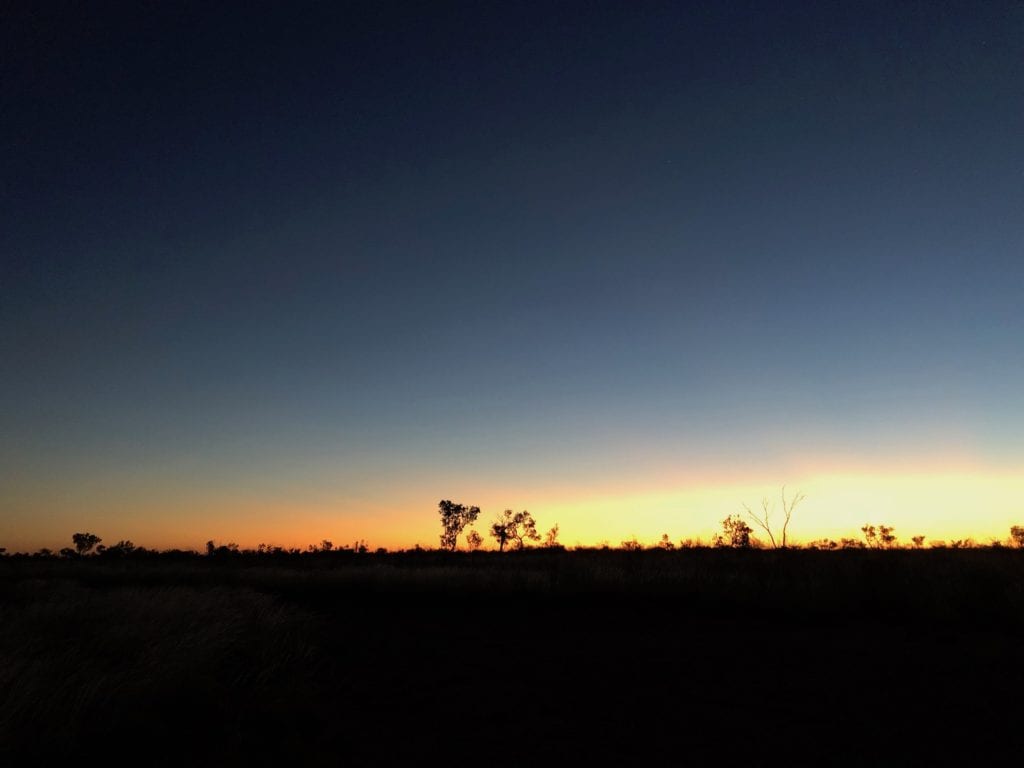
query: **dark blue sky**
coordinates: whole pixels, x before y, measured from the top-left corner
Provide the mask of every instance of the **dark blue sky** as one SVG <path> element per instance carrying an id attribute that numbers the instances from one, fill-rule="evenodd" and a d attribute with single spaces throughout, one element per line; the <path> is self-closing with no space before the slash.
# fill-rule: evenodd
<path id="1" fill-rule="evenodd" d="M 451 4 L 140 4 L 134 9 L 26 4 L 3 10 L 0 97 L 0 361 L 3 496 L 21 527 L 45 508 L 71 515 L 79 497 L 112 504 L 135 485 L 156 497 L 184 484 L 224 497 L 241 485 L 276 490 L 342 486 L 386 507 L 388 489 L 416 476 L 527 486 L 560 477 L 582 483 L 659 464 L 770 464 L 791 452 L 869 458 L 952 449 L 1001 466 L 1024 458 L 1024 5 L 1017 3 L 717 3 Z M 448 491 L 419 479 L 427 508 Z"/>

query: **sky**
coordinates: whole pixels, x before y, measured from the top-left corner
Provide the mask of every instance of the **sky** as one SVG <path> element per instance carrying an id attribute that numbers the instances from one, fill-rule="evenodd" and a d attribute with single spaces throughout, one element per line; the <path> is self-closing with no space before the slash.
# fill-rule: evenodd
<path id="1" fill-rule="evenodd" d="M 711 537 L 722 519 L 781 491 L 805 493 L 789 531 L 796 540 L 856 535 L 865 522 L 892 524 L 900 536 L 1002 538 L 1024 515 L 1024 6 L 1018 2 L 709 3 L 488 3 L 4 4 L 0 29 L 0 544 L 11 551 L 67 545 L 76 530 L 154 547 L 197 547 L 207 540 L 302 545 L 322 539 L 392 547 L 437 546 L 441 498 L 481 506 L 481 528 L 503 508 L 529 509 L 543 531 L 558 522 L 563 544 Z"/>

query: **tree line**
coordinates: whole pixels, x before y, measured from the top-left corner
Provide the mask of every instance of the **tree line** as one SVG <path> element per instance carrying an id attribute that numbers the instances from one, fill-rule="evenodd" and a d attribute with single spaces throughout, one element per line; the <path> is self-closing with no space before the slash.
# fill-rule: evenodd
<path id="1" fill-rule="evenodd" d="M 537 532 L 537 523 L 529 511 L 514 512 L 510 509 L 506 509 L 490 523 L 488 534 L 494 539 L 500 553 L 504 552 L 507 546 L 520 551 L 528 546 L 528 542 L 537 542 L 542 540 L 541 534 Z M 440 549 L 448 551 L 457 551 L 459 537 L 468 526 L 476 522 L 480 514 L 480 508 L 442 499 L 438 506 L 441 522 Z M 466 546 L 469 551 L 477 551 L 482 547 L 484 540 L 480 533 L 473 528 L 466 533 Z M 560 546 L 558 541 L 559 527 L 557 523 L 544 535 L 544 546 L 551 548 Z"/>
<path id="2" fill-rule="evenodd" d="M 698 539 L 685 539 L 675 543 L 666 532 L 657 542 L 647 545 L 634 538 L 622 541 L 617 549 L 634 552 L 647 549 L 668 550 L 695 548 L 847 550 L 854 549 L 886 550 L 927 548 L 950 548 L 1008 547 L 1024 549 L 1024 526 L 1011 525 L 1008 538 L 981 544 L 970 538 L 949 541 L 929 540 L 923 535 L 915 535 L 905 542 L 900 540 L 892 525 L 866 523 L 861 529 L 862 538 L 819 539 L 795 545 L 789 541 L 788 530 L 795 509 L 805 497 L 800 493 L 787 497 L 784 486 L 781 495 L 781 515 L 776 515 L 777 505 L 765 497 L 758 512 L 743 504 L 746 515 L 732 514 L 721 521 L 721 530 L 713 535 L 709 545 Z M 486 529 L 498 552 L 521 551 L 538 545 L 546 549 L 565 549 L 559 542 L 560 529 L 556 522 L 543 536 L 539 532 L 536 520 L 530 512 L 506 509 L 495 516 Z M 384 547 L 371 548 L 364 540 L 357 540 L 351 545 L 336 546 L 328 538 L 304 548 L 288 548 L 262 543 L 251 549 L 244 549 L 232 542 L 219 544 L 210 539 L 205 545 L 205 557 L 227 558 L 245 555 L 265 557 L 386 554 L 391 551 Z M 90 532 L 77 532 L 72 535 L 72 546 L 55 551 L 43 547 L 31 556 L 73 559 L 90 556 L 104 559 L 135 558 L 156 555 L 200 556 L 195 550 L 154 550 L 138 546 L 129 540 L 120 540 L 107 547 L 100 537 Z M 456 553 L 462 536 L 465 551 L 476 552 L 483 549 L 485 538 L 473 526 L 481 516 L 480 507 L 442 499 L 438 504 L 441 529 L 439 551 Z M 767 540 L 757 539 L 751 522 L 764 532 Z M 593 547 L 576 547 L 580 549 L 613 549 L 606 543 Z M 413 549 L 397 552 L 427 552 L 417 544 Z M 13 556 L 0 546 L 0 557 Z"/>

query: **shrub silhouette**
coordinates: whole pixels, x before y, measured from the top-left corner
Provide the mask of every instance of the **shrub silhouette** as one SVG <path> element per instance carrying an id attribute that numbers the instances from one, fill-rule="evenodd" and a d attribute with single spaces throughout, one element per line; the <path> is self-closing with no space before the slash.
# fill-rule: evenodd
<path id="1" fill-rule="evenodd" d="M 91 533 L 73 533 L 72 538 L 76 553 L 81 556 L 88 554 L 94 547 L 102 541 L 101 538 Z"/>
<path id="2" fill-rule="evenodd" d="M 873 524 L 865 524 L 861 529 L 868 547 L 876 549 L 892 549 L 897 547 L 897 537 L 894 533 L 894 527 L 884 525 L 880 525 L 876 528 Z"/>
<path id="3" fill-rule="evenodd" d="M 890 549 L 897 546 L 897 538 L 894 532 L 894 528 L 890 526 L 880 525 L 879 528 L 879 538 L 882 548 L 886 549 Z"/>
<path id="4" fill-rule="evenodd" d="M 812 541 L 808 543 L 807 547 L 813 549 L 829 551 L 840 548 L 840 543 L 828 538 L 824 538 L 818 540 Z"/>
<path id="5" fill-rule="evenodd" d="M 223 557 L 241 554 L 238 545 L 233 542 L 223 545 L 216 545 L 212 539 L 206 542 L 206 552 L 207 556 L 216 557 Z"/>
<path id="6" fill-rule="evenodd" d="M 136 553 L 140 549 L 129 540 L 120 540 L 117 543 L 98 552 L 103 558 L 110 559 L 122 558 Z"/>
<path id="7" fill-rule="evenodd" d="M 722 521 L 723 532 L 715 535 L 713 542 L 716 547 L 750 548 L 752 528 L 744 520 L 737 515 L 730 515 Z"/>
<path id="8" fill-rule="evenodd" d="M 483 538 L 479 532 L 475 530 L 471 530 L 466 536 L 467 549 L 472 552 L 480 549 L 484 542 Z"/>

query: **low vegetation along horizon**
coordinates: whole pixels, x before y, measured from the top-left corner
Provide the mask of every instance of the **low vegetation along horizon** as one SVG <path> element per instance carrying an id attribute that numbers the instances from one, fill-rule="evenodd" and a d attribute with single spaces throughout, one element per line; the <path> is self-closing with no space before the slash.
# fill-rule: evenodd
<path id="1" fill-rule="evenodd" d="M 1024 525 L 1011 525 L 1006 538 L 978 542 L 972 538 L 937 540 L 918 534 L 902 540 L 893 527 L 883 524 L 866 523 L 861 529 L 861 537 L 820 538 L 804 542 L 790 540 L 788 530 L 794 511 L 805 496 L 799 493 L 788 499 L 783 488 L 780 520 L 774 520 L 775 505 L 765 497 L 758 513 L 744 504 L 745 515 L 728 515 L 721 523 L 721 529 L 706 542 L 699 538 L 686 538 L 676 541 L 666 532 L 658 540 L 646 543 L 633 536 L 616 546 L 603 542 L 593 545 L 564 546 L 560 541 L 560 529 L 557 522 L 541 536 L 531 512 L 506 509 L 489 524 L 487 532 L 492 542 L 491 550 L 501 553 L 536 548 L 578 551 L 619 549 L 626 551 L 716 548 L 795 550 L 807 549 L 828 551 L 866 549 L 872 550 L 1013 548 L 1024 549 Z M 45 547 L 32 552 L 10 552 L 0 546 L 0 557 L 21 557 L 74 559 L 83 557 L 116 558 L 128 556 L 202 554 L 194 549 L 148 549 L 125 539 L 106 546 L 101 537 L 91 532 L 77 532 L 71 535 L 72 546 L 55 550 Z M 293 555 L 334 553 L 377 554 L 432 551 L 418 544 L 411 548 L 372 547 L 362 538 L 349 545 L 337 545 L 325 538 L 304 548 L 279 546 L 265 542 L 249 548 L 230 542 L 206 541 L 205 556 L 254 555 Z M 486 539 L 472 526 L 481 516 L 481 508 L 441 499 L 438 509 L 442 531 L 437 552 L 487 552 Z M 756 535 L 752 522 L 764 533 L 763 537 Z"/>
<path id="2" fill-rule="evenodd" d="M 770 515 L 728 516 L 710 543 L 626 540 L 617 546 L 563 548 L 556 523 L 543 535 L 531 513 L 507 510 L 488 524 L 489 549 L 475 528 L 480 509 L 444 499 L 439 505 L 441 547 L 389 551 L 360 541 L 341 547 L 326 539 L 303 549 L 263 545 L 252 549 L 209 541 L 204 551 L 145 549 L 125 540 L 107 545 L 95 532 L 76 532 L 68 548 L 0 556 L 0 765 L 61 764 L 80 757 L 81 744 L 107 744 L 150 765 L 321 764 L 344 758 L 362 764 L 393 764 L 447 757 L 447 747 L 436 739 L 460 712 L 460 746 L 470 755 L 489 755 L 509 723 L 521 723 L 527 739 L 502 743 L 495 764 L 522 765 L 542 743 L 545 757 L 566 762 L 635 762 L 639 750 L 666 764 L 686 756 L 701 764 L 721 762 L 723 743 L 736 761 L 761 764 L 760 741 L 736 738 L 746 722 L 781 732 L 791 725 L 794 706 L 804 721 L 801 748 L 834 764 L 865 765 L 905 747 L 902 734 L 913 732 L 913 756 L 931 764 L 992 762 L 1019 719 L 1018 693 L 1024 680 L 1015 661 L 1024 625 L 1024 528 L 1014 525 L 1006 545 L 903 543 L 890 526 L 866 524 L 859 540 L 794 543 Z M 895 721 L 903 726 L 869 741 L 849 737 Z M 985 738 L 949 741 L 944 735 L 964 726 Z M 895 681 L 879 696 L 878 674 Z M 682 733 L 683 748 L 665 735 Z"/>

